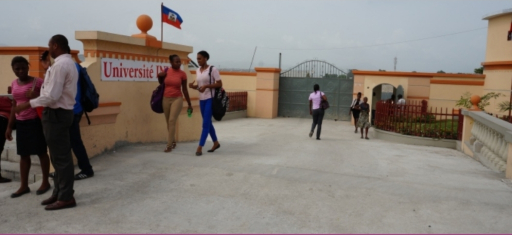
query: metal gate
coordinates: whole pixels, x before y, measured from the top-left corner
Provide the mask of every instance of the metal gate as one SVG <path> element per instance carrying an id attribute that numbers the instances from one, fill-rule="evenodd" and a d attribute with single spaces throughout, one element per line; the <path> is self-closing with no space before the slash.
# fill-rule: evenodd
<path id="1" fill-rule="evenodd" d="M 310 60 L 302 63 L 287 71 L 281 73 L 279 83 L 278 117 L 292 117 L 305 118 L 310 117 L 309 110 L 309 102 L 308 98 L 313 89 L 314 84 L 319 84 L 321 90 L 327 97 L 331 108 L 326 110 L 324 118 L 337 120 L 350 121 L 349 110 L 353 97 L 353 76 L 351 72 L 347 73 L 327 62 L 316 60 Z"/>

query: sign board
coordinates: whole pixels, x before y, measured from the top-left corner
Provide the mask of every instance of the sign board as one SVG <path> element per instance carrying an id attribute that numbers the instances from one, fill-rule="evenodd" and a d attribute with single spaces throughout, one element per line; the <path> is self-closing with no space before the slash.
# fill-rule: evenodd
<path id="1" fill-rule="evenodd" d="M 106 58 L 101 58 L 101 81 L 137 81 L 146 82 L 153 81 L 158 82 L 157 74 L 164 71 L 165 68 L 169 68 L 171 64 L 166 63 L 142 61 L 126 60 Z"/>

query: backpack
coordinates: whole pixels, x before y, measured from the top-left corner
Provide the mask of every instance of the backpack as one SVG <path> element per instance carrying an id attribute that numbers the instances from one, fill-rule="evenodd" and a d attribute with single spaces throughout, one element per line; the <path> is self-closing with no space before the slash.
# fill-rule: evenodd
<path id="1" fill-rule="evenodd" d="M 77 67 L 79 67 L 79 79 L 81 87 L 81 100 L 80 102 L 81 104 L 89 125 L 91 123 L 87 113 L 91 112 L 99 106 L 99 95 L 96 90 L 94 85 L 91 80 L 85 68 L 77 64 Z"/>
<path id="2" fill-rule="evenodd" d="M 163 98 L 165 87 L 165 85 L 163 81 L 153 92 L 151 97 L 150 104 L 152 110 L 156 113 L 163 113 Z M 163 71 L 167 72 L 167 68 Z"/>
<path id="3" fill-rule="evenodd" d="M 212 114 L 215 120 L 220 121 L 222 119 L 226 112 L 229 107 L 229 98 L 223 88 L 216 88 L 214 92 L 212 89 Z M 213 84 L 212 76 L 211 75 L 213 67 L 214 66 L 210 66 L 209 72 L 210 80 L 211 84 Z"/>

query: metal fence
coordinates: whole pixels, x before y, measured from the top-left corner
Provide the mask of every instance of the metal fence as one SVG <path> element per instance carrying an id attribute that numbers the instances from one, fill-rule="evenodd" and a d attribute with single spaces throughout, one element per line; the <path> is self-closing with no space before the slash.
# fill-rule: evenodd
<path id="1" fill-rule="evenodd" d="M 247 110 L 247 97 L 248 93 L 245 91 L 246 92 L 227 92 L 227 96 L 229 97 L 229 106 L 227 112 L 231 112 L 238 111 Z"/>
<path id="2" fill-rule="evenodd" d="M 422 101 L 409 101 L 404 105 L 398 105 L 381 101 L 377 103 L 374 125 L 378 129 L 407 135 L 440 139 L 456 139 L 460 140 L 462 136 L 463 117 L 461 113 L 460 109 L 453 109 L 432 107 L 428 107 L 428 102 L 424 100 Z"/>

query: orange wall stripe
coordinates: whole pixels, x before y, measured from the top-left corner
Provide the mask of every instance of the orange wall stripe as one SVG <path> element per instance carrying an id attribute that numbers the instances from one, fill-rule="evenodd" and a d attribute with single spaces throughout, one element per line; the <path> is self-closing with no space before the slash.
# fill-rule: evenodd
<path id="1" fill-rule="evenodd" d="M 122 103 L 120 102 L 100 102 L 99 105 L 99 107 L 106 107 L 117 106 L 121 106 Z"/>
<path id="2" fill-rule="evenodd" d="M 485 75 L 479 74 L 462 74 L 440 73 L 425 73 L 403 72 L 397 72 L 372 71 L 354 70 L 351 72 L 355 75 L 364 75 L 385 76 L 396 76 L 417 77 L 448 77 L 469 78 L 485 78 Z"/>
<path id="3" fill-rule="evenodd" d="M 512 70 L 512 61 L 493 61 L 491 62 L 484 62 L 480 63 L 484 66 L 484 70 Z"/>
<path id="4" fill-rule="evenodd" d="M 407 99 L 422 99 L 429 100 L 430 97 L 425 97 L 411 96 L 407 96 Z"/>
<path id="5" fill-rule="evenodd" d="M 281 69 L 277 68 L 268 68 L 256 67 L 254 68 L 256 72 L 268 72 L 277 73 L 281 72 Z"/>
<path id="6" fill-rule="evenodd" d="M 279 89 L 255 89 L 258 91 L 270 91 L 274 92 L 275 91 L 279 91 Z"/>
<path id="7" fill-rule="evenodd" d="M 429 82 L 432 84 L 438 84 L 455 85 L 473 85 L 482 86 L 484 85 L 484 81 L 473 81 L 455 80 L 437 80 L 433 79 Z"/>

